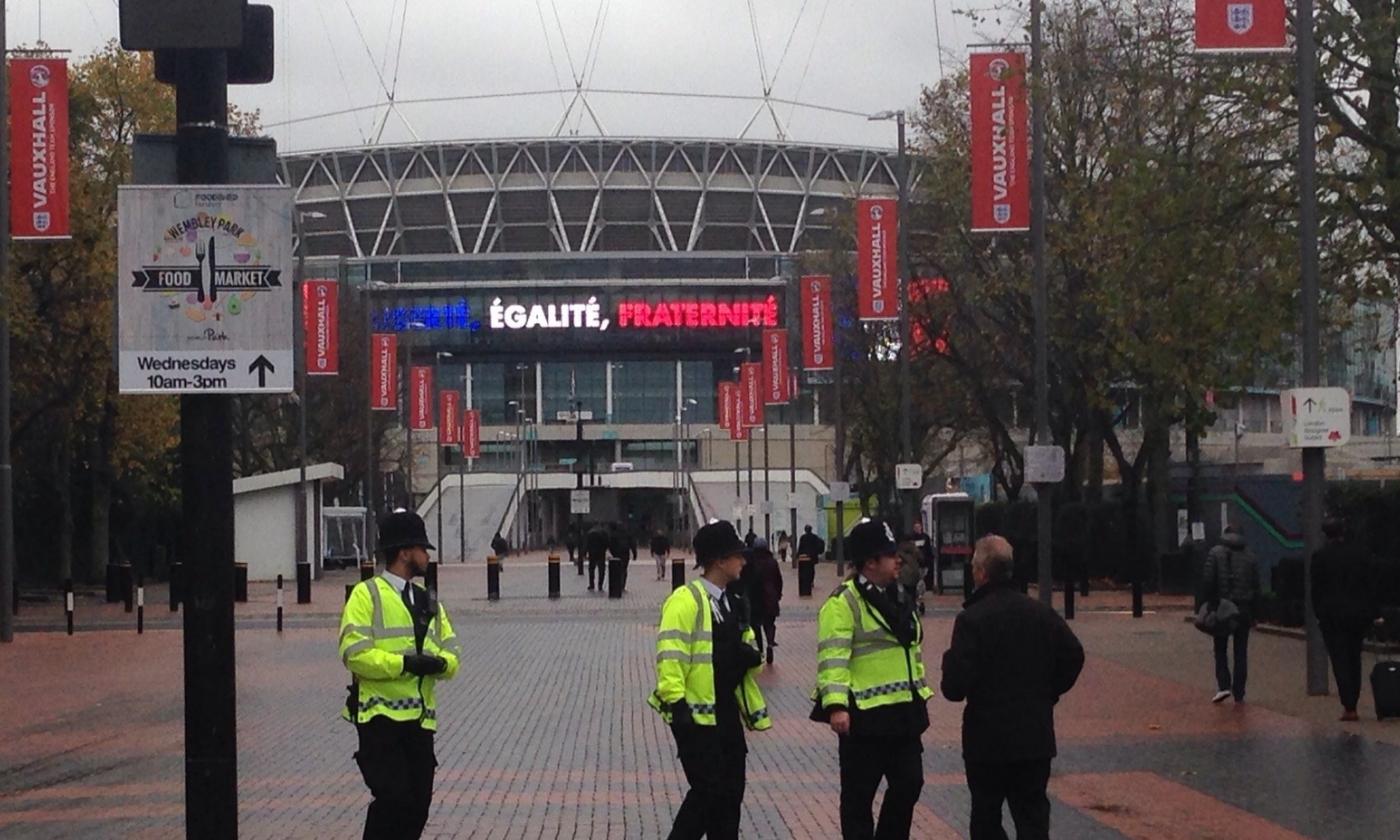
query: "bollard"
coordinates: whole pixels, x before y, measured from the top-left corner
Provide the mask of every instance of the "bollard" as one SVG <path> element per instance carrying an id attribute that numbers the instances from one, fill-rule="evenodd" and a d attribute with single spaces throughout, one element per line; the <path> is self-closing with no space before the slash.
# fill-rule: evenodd
<path id="1" fill-rule="evenodd" d="M 311 592 L 311 564 L 307 562 L 296 563 L 296 574 L 297 604 L 308 604 L 312 603 Z"/>
<path id="2" fill-rule="evenodd" d="M 582 576 L 584 573 L 584 554 L 583 547 L 579 546 L 575 554 L 573 562 L 575 564 L 578 576 Z"/>
<path id="3" fill-rule="evenodd" d="M 175 612 L 179 609 L 180 601 L 180 582 L 183 572 L 182 562 L 175 561 L 170 564 L 169 571 L 169 612 Z"/>
<path id="4" fill-rule="evenodd" d="M 492 601 L 496 601 L 500 599 L 499 572 L 499 558 L 493 554 L 488 556 L 487 561 L 487 592 L 488 600 Z"/>
<path id="5" fill-rule="evenodd" d="M 671 561 L 671 579 L 672 589 L 674 590 L 685 586 L 685 570 L 686 560 L 679 558 L 673 558 Z"/>
<path id="6" fill-rule="evenodd" d="M 132 567 L 128 564 L 119 565 L 118 578 L 118 583 L 120 591 L 120 597 L 124 605 L 124 611 L 127 613 L 133 613 L 133 590 Z"/>
<path id="7" fill-rule="evenodd" d="M 366 561 L 360 563 L 359 567 L 360 577 L 360 581 L 365 581 L 370 579 L 374 576 L 375 570 L 374 562 Z"/>
<path id="8" fill-rule="evenodd" d="M 548 598 L 552 599 L 556 599 L 560 598 L 561 586 L 561 558 L 556 554 L 550 554 L 548 558 L 547 569 Z"/>
<path id="9" fill-rule="evenodd" d="M 1067 577 L 1064 583 L 1064 618 L 1067 620 L 1073 620 L 1075 616 L 1075 583 L 1071 577 Z"/>
<path id="10" fill-rule="evenodd" d="M 138 577 L 136 589 L 136 610 L 137 632 L 139 636 L 144 633 L 144 581 L 143 577 Z"/>
<path id="11" fill-rule="evenodd" d="M 283 632 L 284 597 L 283 586 L 283 576 L 279 574 L 276 580 L 276 629 L 279 634 Z"/>
<path id="12" fill-rule="evenodd" d="M 438 562 L 430 559 L 424 577 L 425 588 L 431 593 L 436 593 L 438 590 Z"/>
<path id="13" fill-rule="evenodd" d="M 610 558 L 608 562 L 608 578 L 607 582 L 609 599 L 620 599 L 623 594 L 623 574 L 624 562 L 618 558 Z"/>
<path id="14" fill-rule="evenodd" d="M 106 565 L 105 588 L 105 603 L 112 604 L 121 600 L 119 580 L 119 569 L 118 564 L 114 561 L 109 561 Z"/>
<path id="15" fill-rule="evenodd" d="M 72 579 L 69 578 L 64 581 L 65 605 L 67 635 L 73 635 L 74 631 L 74 614 L 75 604 Z"/>
<path id="16" fill-rule="evenodd" d="M 812 597 L 815 577 L 815 561 L 805 554 L 798 557 L 798 577 L 799 597 L 806 598 Z"/>
<path id="17" fill-rule="evenodd" d="M 239 603 L 246 603 L 248 600 L 248 568 L 246 563 L 234 563 L 234 600 Z"/>
<path id="18" fill-rule="evenodd" d="M 17 616 L 20 612 L 20 589 L 18 580 L 14 580 L 12 587 L 12 615 Z"/>

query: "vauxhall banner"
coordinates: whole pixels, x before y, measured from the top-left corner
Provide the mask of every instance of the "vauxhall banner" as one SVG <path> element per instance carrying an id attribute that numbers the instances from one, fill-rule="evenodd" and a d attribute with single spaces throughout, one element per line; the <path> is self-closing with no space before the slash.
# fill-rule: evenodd
<path id="1" fill-rule="evenodd" d="M 9 61 L 11 152 L 9 176 L 11 203 L 10 232 L 13 238 L 25 240 L 70 239 L 69 208 L 69 113 L 67 62 L 63 59 L 38 59 L 24 58 Z"/>
<path id="2" fill-rule="evenodd" d="M 1030 182 L 1028 117 L 1025 54 L 1014 51 L 972 53 L 970 72 L 971 122 L 971 228 L 973 232 L 1027 231 L 1030 227 L 1029 186 Z"/>
<path id="3" fill-rule="evenodd" d="M 780 405 L 788 403 L 791 398 L 791 384 L 788 354 L 788 329 L 766 329 L 762 331 L 763 379 L 764 402 L 769 405 Z"/>
<path id="4" fill-rule="evenodd" d="M 746 429 L 764 425 L 763 366 L 760 362 L 746 362 L 740 365 L 740 381 L 739 386 L 742 393 L 742 411 L 740 417 L 740 425 Z"/>
<path id="5" fill-rule="evenodd" d="M 397 335 L 392 333 L 377 333 L 372 336 L 371 348 L 372 371 L 370 393 L 371 409 L 381 411 L 396 411 L 398 406 L 397 395 L 398 390 L 397 375 Z"/>
<path id="6" fill-rule="evenodd" d="M 743 422 L 746 412 L 744 392 L 741 382 L 728 383 L 733 386 L 731 392 L 731 405 L 730 412 L 732 424 L 730 431 L 731 439 L 735 441 L 747 440 L 749 436 L 748 426 Z"/>
<path id="7" fill-rule="evenodd" d="M 824 371 L 834 369 L 833 335 L 834 323 L 832 307 L 831 280 L 830 276 L 806 276 L 801 281 L 801 312 L 803 351 L 803 367 L 810 371 Z"/>
<path id="8" fill-rule="evenodd" d="M 480 437 L 480 412 L 476 409 L 467 409 L 462 416 L 462 444 L 464 457 L 471 458 L 479 458 L 481 454 Z"/>
<path id="9" fill-rule="evenodd" d="M 723 381 L 718 384 L 718 412 L 719 426 L 729 432 L 731 438 L 734 437 L 735 420 L 737 416 L 737 409 L 735 397 L 738 386 L 734 381 Z"/>
<path id="10" fill-rule="evenodd" d="M 435 424 L 432 401 L 433 383 L 433 369 L 428 366 L 413 366 L 409 373 L 409 400 L 410 416 L 409 425 L 411 430 L 417 431 L 433 429 Z"/>
<path id="11" fill-rule="evenodd" d="M 333 376 L 338 374 L 338 281 L 331 279 L 305 280 L 302 285 L 303 323 L 304 327 L 306 370 L 308 375 L 319 376 Z"/>
<path id="12" fill-rule="evenodd" d="M 1288 52 L 1286 11 L 1285 0 L 1195 0 L 1195 51 L 1199 53 L 1265 53 Z"/>
<path id="13" fill-rule="evenodd" d="M 896 247 L 898 216 L 898 202 L 893 199 L 860 199 L 857 204 L 858 315 L 861 320 L 896 320 L 898 316 L 898 269 Z"/>
<path id="14" fill-rule="evenodd" d="M 462 440 L 460 420 L 460 393 L 453 390 L 442 390 L 439 395 L 439 412 L 440 416 L 439 425 L 439 443 L 443 445 L 461 444 Z"/>

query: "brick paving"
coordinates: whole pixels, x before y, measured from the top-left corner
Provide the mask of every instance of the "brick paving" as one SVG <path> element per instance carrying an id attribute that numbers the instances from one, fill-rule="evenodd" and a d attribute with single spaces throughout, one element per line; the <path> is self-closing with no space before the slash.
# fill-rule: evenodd
<path id="1" fill-rule="evenodd" d="M 1182 621 L 1182 604 L 1163 599 L 1139 622 L 1122 615 L 1123 593 L 1101 593 L 1081 600 L 1076 628 L 1091 655 L 1083 679 L 1058 710 L 1061 751 L 1052 785 L 1054 836 L 1069 838 L 1361 838 L 1400 836 L 1394 779 L 1400 771 L 1400 725 L 1367 721 L 1344 730 L 1333 698 L 1302 697 L 1301 642 L 1257 635 L 1252 641 L 1250 704 L 1213 706 L 1209 643 Z M 443 567 L 440 586 L 466 648 L 461 676 L 440 691 L 437 794 L 427 836 L 478 838 L 662 838 L 685 788 L 668 733 L 643 700 L 652 687 L 652 622 L 669 585 L 655 581 L 648 562 L 633 565 L 626 599 L 609 602 L 565 565 L 562 600 L 544 600 L 545 566 L 537 556 L 508 562 L 499 603 L 486 602 L 481 567 Z M 148 632 L 140 637 L 119 605 L 86 604 L 75 637 L 64 636 L 56 605 L 26 604 L 17 643 L 0 649 L 0 834 L 7 838 L 166 838 L 183 834 L 181 637 L 162 600 L 148 593 Z M 335 619 L 348 572 L 319 581 L 310 607 L 288 603 L 288 630 L 280 636 L 271 628 L 272 589 L 256 585 L 238 612 L 240 827 L 243 838 L 332 838 L 357 836 L 367 795 L 352 763 L 354 731 L 336 717 L 347 681 L 335 653 Z M 791 577 L 779 630 L 778 663 L 761 677 L 776 720 L 772 731 L 751 736 L 744 838 L 832 838 L 837 836 L 835 740 L 826 729 L 806 720 L 814 668 L 816 599 L 799 600 Z M 966 837 L 968 805 L 958 748 L 960 709 L 936 698 L 925 743 L 927 782 L 916 816 L 916 838 Z M 956 610 L 956 597 L 938 598 L 926 621 L 926 658 L 932 680 Z M 834 569 L 823 568 L 818 595 L 835 585 Z"/>

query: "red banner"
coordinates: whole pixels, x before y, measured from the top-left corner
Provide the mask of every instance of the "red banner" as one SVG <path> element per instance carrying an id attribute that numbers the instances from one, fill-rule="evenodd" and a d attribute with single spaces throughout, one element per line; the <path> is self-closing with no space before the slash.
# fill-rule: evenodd
<path id="1" fill-rule="evenodd" d="M 737 441 L 748 440 L 748 428 L 743 421 L 746 412 L 743 387 L 737 382 L 732 384 L 730 412 L 733 424 L 730 430 L 731 439 Z"/>
<path id="2" fill-rule="evenodd" d="M 861 199 L 857 202 L 858 310 L 860 320 L 896 320 L 898 316 L 898 279 L 897 244 L 898 202 L 893 199 Z"/>
<path id="3" fill-rule="evenodd" d="M 1254 52 L 1289 52 L 1285 0 L 1196 0 L 1195 13 L 1195 51 L 1205 53 Z"/>
<path id="4" fill-rule="evenodd" d="M 444 445 L 460 444 L 462 440 L 460 420 L 460 393 L 453 390 L 444 390 L 439 393 L 439 444 Z"/>
<path id="5" fill-rule="evenodd" d="M 721 381 L 718 385 L 718 422 L 721 428 L 729 432 L 732 439 L 735 422 L 737 416 L 735 396 L 737 389 L 737 383 L 730 381 Z"/>
<path id="6" fill-rule="evenodd" d="M 831 278 L 827 276 L 807 276 L 802 279 L 801 313 L 803 348 L 803 367 L 807 370 L 834 370 L 834 321 L 832 305 Z"/>
<path id="7" fill-rule="evenodd" d="M 785 405 L 791 398 L 788 343 L 788 331 L 784 329 L 767 329 L 762 332 L 763 372 L 764 402 L 769 405 Z"/>
<path id="8" fill-rule="evenodd" d="M 743 410 L 740 415 L 741 425 L 748 427 L 756 427 L 764 424 L 763 365 L 758 362 L 747 362 L 740 365 L 740 386 Z"/>
<path id="9" fill-rule="evenodd" d="M 302 282 L 303 323 L 305 342 L 306 371 L 308 375 L 331 376 L 338 374 L 338 281 L 331 279 L 313 279 Z"/>
<path id="10" fill-rule="evenodd" d="M 1027 231 L 1030 226 L 1030 182 L 1028 116 L 1025 54 L 1013 51 L 972 53 L 970 72 L 971 120 L 971 229 L 975 232 Z"/>
<path id="11" fill-rule="evenodd" d="M 940 354 L 947 353 L 947 329 L 941 330 L 937 336 L 931 339 L 924 324 L 929 320 L 927 316 L 928 304 L 921 306 L 922 302 L 948 292 L 949 288 L 947 280 L 943 278 L 916 278 L 911 283 L 910 290 L 911 312 L 911 339 L 915 355 L 921 354 L 931 349 Z"/>
<path id="12" fill-rule="evenodd" d="M 10 157 L 11 235 L 16 239 L 70 239 L 69 200 L 69 111 L 67 62 L 63 59 L 12 59 L 9 64 L 11 148 Z"/>
<path id="13" fill-rule="evenodd" d="M 398 408 L 397 395 L 398 386 L 397 379 L 397 335 L 390 333 L 377 333 L 372 336 L 371 345 L 372 370 L 371 375 L 370 401 L 372 410 L 392 411 Z"/>
<path id="14" fill-rule="evenodd" d="M 410 417 L 409 424 L 412 431 L 434 429 L 435 421 L 432 402 L 433 380 L 433 368 L 426 366 L 415 366 L 410 369 Z"/>
<path id="15" fill-rule="evenodd" d="M 475 409 L 467 409 L 462 416 L 462 443 L 464 456 L 470 458 L 479 458 L 481 454 L 480 437 L 480 411 Z"/>

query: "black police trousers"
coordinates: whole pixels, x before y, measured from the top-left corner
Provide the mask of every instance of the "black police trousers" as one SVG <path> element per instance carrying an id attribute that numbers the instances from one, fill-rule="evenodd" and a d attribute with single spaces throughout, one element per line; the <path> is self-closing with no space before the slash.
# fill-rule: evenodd
<path id="1" fill-rule="evenodd" d="M 430 811 L 436 763 L 432 731 L 424 729 L 415 722 L 397 722 L 381 716 L 358 725 L 359 748 L 354 757 L 373 798 L 369 807 L 363 835 L 364 840 L 417 840 L 422 833 Z"/>
<path id="2" fill-rule="evenodd" d="M 742 730 L 726 732 L 724 727 L 690 724 L 672 728 L 677 743 L 678 753 L 690 789 L 677 813 L 668 840 L 738 840 L 740 817 L 746 781 L 746 745 Z"/>
<path id="3" fill-rule="evenodd" d="M 839 736 L 840 799 L 840 820 L 843 840 L 909 840 L 914 809 L 924 785 L 921 738 L 917 735 L 883 737 L 874 736 L 866 737 Z M 882 778 L 888 783 L 877 826 L 872 813 L 873 801 Z"/>
<path id="4" fill-rule="evenodd" d="M 970 828 L 970 840 L 1009 840 L 1002 824 L 1003 802 L 1008 806 L 1016 829 L 1017 840 L 1049 840 L 1050 803 L 1046 792 L 1051 768 L 1050 759 L 1012 762 L 965 762 L 966 776 L 972 801 Z"/>

